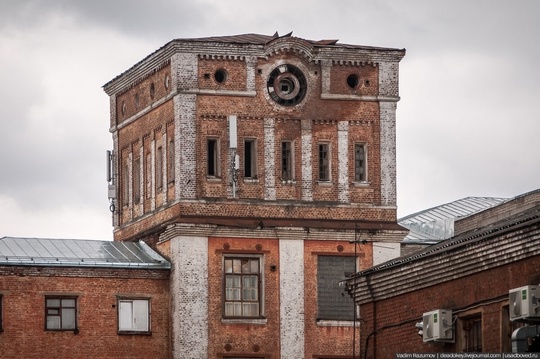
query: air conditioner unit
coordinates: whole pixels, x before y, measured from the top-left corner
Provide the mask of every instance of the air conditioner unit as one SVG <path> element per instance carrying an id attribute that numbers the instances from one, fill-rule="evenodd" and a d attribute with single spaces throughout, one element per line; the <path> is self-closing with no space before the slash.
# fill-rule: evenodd
<path id="1" fill-rule="evenodd" d="M 446 309 L 438 309 L 423 314 L 423 342 L 453 342 L 454 340 L 452 324 L 452 310 Z"/>
<path id="2" fill-rule="evenodd" d="M 518 288 L 514 288 L 509 291 L 509 311 L 511 321 L 528 320 L 540 320 L 540 287 L 533 285 L 528 285 Z"/>

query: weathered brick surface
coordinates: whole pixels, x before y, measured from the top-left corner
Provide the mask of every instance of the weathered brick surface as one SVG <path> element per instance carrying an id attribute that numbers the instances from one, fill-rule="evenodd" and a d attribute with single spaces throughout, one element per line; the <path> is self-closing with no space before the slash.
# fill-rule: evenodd
<path id="1" fill-rule="evenodd" d="M 0 267 L 0 291 L 3 297 L 3 325 L 4 331 L 0 333 L 0 357 L 5 358 L 161 358 L 169 358 L 170 345 L 169 338 L 169 321 L 170 315 L 168 306 L 163 304 L 169 301 L 168 271 L 158 271 L 80 268 L 28 267 Z M 147 297 L 151 299 L 151 335 L 118 335 L 117 296 Z M 71 331 L 54 332 L 45 330 L 45 295 L 77 295 L 77 319 L 78 335 Z"/>

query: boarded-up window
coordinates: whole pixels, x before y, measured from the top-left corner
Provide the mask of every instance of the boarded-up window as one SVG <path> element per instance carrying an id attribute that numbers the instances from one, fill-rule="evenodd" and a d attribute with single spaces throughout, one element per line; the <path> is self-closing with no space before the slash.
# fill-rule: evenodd
<path id="1" fill-rule="evenodd" d="M 317 275 L 318 311 L 317 320 L 354 320 L 354 315 L 355 305 L 352 297 L 345 292 L 343 287 L 338 284 L 355 271 L 355 257 L 341 256 L 333 256 L 319 255 L 317 261 Z"/>

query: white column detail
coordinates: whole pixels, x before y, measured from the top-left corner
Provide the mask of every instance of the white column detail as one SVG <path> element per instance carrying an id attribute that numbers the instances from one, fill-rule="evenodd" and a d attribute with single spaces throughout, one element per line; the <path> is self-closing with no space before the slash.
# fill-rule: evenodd
<path id="1" fill-rule="evenodd" d="M 176 168 L 175 181 L 175 199 L 186 198 L 196 198 L 196 96 L 188 94 L 180 94 L 174 97 L 175 127 Z"/>
<path id="2" fill-rule="evenodd" d="M 171 260 L 173 267 L 171 278 L 172 314 L 172 334 L 173 358 L 177 359 L 194 358 L 208 358 L 208 264 L 208 237 L 187 237 L 181 236 L 171 239 Z"/>
<path id="3" fill-rule="evenodd" d="M 272 118 L 264 118 L 264 164 L 265 168 L 264 197 L 265 200 L 276 200 L 275 175 L 275 120 Z"/>
<path id="4" fill-rule="evenodd" d="M 304 308 L 304 244 L 302 240 L 280 240 L 279 244 L 280 262 L 280 336 L 281 358 L 304 358 L 305 325 Z"/>
<path id="5" fill-rule="evenodd" d="M 302 182 L 302 201 L 313 201 L 313 181 L 312 177 L 313 172 L 312 161 L 312 119 L 304 119 L 301 123 L 301 142 L 302 164 L 301 168 L 302 168 L 301 178 Z"/>
<path id="6" fill-rule="evenodd" d="M 349 161 L 348 140 L 349 122 L 347 121 L 339 121 L 338 124 L 338 201 L 342 203 L 349 203 L 349 198 L 348 167 Z"/>
<path id="7" fill-rule="evenodd" d="M 396 204 L 396 145 L 396 110 L 397 104 L 394 102 L 380 102 L 380 155 L 381 167 L 380 171 L 381 185 L 381 204 L 384 205 L 395 206 Z"/>

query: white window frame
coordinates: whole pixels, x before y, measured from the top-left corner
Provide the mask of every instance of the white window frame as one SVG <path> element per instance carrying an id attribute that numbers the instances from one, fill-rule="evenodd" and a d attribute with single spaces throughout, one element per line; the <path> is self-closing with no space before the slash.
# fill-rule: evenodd
<path id="1" fill-rule="evenodd" d="M 151 333 L 151 304 L 149 298 L 118 298 L 118 334 L 147 334 Z"/>

